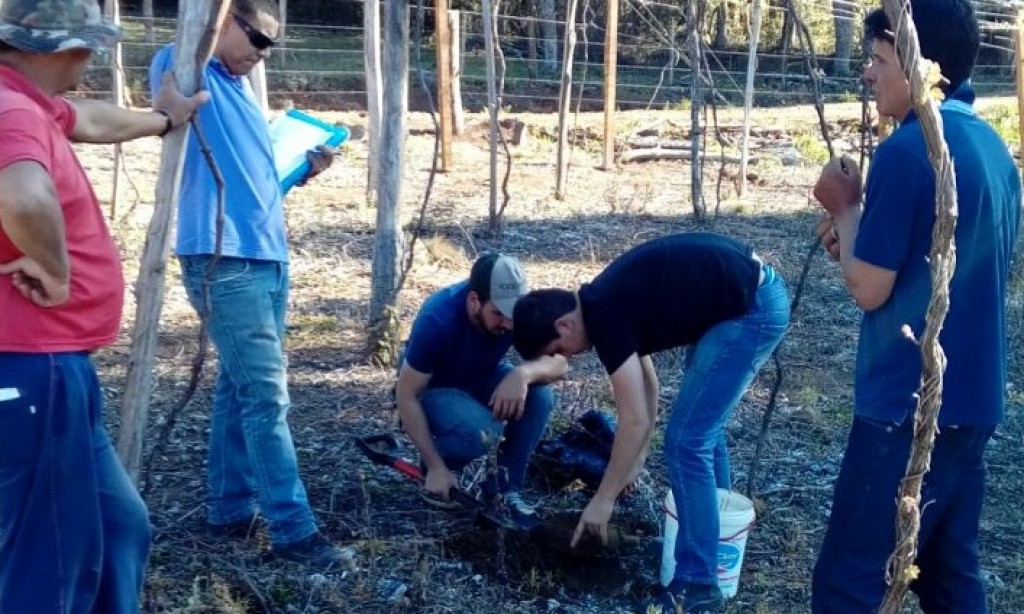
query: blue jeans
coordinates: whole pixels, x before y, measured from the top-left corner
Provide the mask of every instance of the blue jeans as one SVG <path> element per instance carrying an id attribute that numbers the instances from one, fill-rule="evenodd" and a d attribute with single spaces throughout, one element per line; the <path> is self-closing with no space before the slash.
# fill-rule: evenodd
<path id="1" fill-rule="evenodd" d="M 912 418 L 899 425 L 855 417 L 835 489 L 829 525 L 813 574 L 812 611 L 817 614 L 858 614 L 874 612 L 881 603 L 886 589 L 884 569 L 896 543 L 895 518 L 899 485 L 907 464 L 913 433 Z M 921 490 L 922 512 L 917 563 L 922 574 L 909 586 L 918 596 L 921 608 L 927 614 L 983 614 L 988 611 L 980 572 L 978 546 L 980 518 L 985 487 L 984 449 L 993 432 L 994 426 L 942 428 L 935 443 L 930 466 Z"/>
<path id="2" fill-rule="evenodd" d="M 138 612 L 150 541 L 150 529 L 146 508 L 119 461 L 103 425 L 103 396 L 95 370 L 85 353 L 39 354 L 0 353 L 0 613 L 125 614 Z"/>
<path id="3" fill-rule="evenodd" d="M 748 313 L 742 317 L 720 323 L 705 333 L 698 342 L 689 348 L 679 392 L 673 404 L 666 428 L 664 451 L 672 490 L 678 514 L 678 533 L 675 545 L 675 580 L 695 584 L 716 584 L 719 519 L 716 488 L 730 488 L 731 479 L 728 454 L 725 441 L 725 424 L 756 374 L 783 337 L 789 323 L 789 297 L 782 277 L 765 268 L 767 274 Z"/>
<path id="4" fill-rule="evenodd" d="M 470 391 L 453 388 L 429 388 L 422 394 L 420 401 L 428 423 L 432 437 L 440 455 L 451 470 L 460 471 L 468 463 L 489 453 L 501 438 L 497 453 L 497 476 L 483 488 L 487 492 L 522 491 L 528 461 L 543 433 L 554 404 L 553 394 L 550 386 L 543 384 L 531 385 L 528 389 L 523 415 L 519 420 L 506 422 L 495 419 L 488 403 L 493 392 L 513 367 L 505 362 L 498 366 L 490 377 Z"/>
<path id="5" fill-rule="evenodd" d="M 249 519 L 258 509 L 268 522 L 274 546 L 289 545 L 318 531 L 298 469 L 297 459 L 287 419 L 290 403 L 283 346 L 289 283 L 287 263 L 223 257 L 218 261 L 209 286 L 209 306 L 204 302 L 203 287 L 210 256 L 180 256 L 183 281 L 191 302 L 201 317 L 208 319 L 209 335 L 219 354 L 219 369 L 215 387 L 207 469 L 207 493 L 208 523 L 229 524 Z"/>

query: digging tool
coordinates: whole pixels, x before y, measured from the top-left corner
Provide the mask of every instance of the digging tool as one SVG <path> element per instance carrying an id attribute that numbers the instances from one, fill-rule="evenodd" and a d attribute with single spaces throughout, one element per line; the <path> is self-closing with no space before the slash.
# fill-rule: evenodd
<path id="1" fill-rule="evenodd" d="M 394 436 L 388 433 L 382 433 L 356 439 L 356 444 L 366 457 L 374 463 L 392 468 L 421 484 L 426 480 L 420 467 L 394 453 L 398 448 L 398 443 Z M 513 531 L 522 532 L 533 532 L 540 528 L 540 521 L 535 519 L 525 520 L 518 520 L 501 513 L 500 511 L 457 487 L 453 487 L 449 492 L 449 498 L 460 504 L 465 508 L 474 512 L 488 524 Z"/>

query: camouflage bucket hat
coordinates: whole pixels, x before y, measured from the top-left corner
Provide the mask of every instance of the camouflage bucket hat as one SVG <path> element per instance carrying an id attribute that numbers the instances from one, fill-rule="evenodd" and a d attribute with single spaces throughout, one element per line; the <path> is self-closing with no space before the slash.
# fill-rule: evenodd
<path id="1" fill-rule="evenodd" d="M 35 53 L 53 53 L 75 49 L 88 49 L 94 51 L 101 51 L 115 44 L 121 37 L 121 29 L 104 19 L 96 0 L 0 0 L 0 40 L 20 50 Z"/>

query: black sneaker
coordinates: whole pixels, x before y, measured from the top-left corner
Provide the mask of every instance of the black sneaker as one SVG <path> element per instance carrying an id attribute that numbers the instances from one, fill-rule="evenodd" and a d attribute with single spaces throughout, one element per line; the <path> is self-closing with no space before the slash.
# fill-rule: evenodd
<path id="1" fill-rule="evenodd" d="M 725 611 L 724 598 L 719 587 L 715 585 L 686 584 L 674 580 L 667 588 L 659 584 L 652 589 L 651 594 L 641 605 L 641 614 L 719 614 Z"/>
<path id="2" fill-rule="evenodd" d="M 228 538 L 247 539 L 256 534 L 262 525 L 262 521 L 258 514 L 254 513 L 249 517 L 235 522 L 224 524 L 217 524 L 206 522 L 206 528 L 207 534 L 216 538 Z"/>
<path id="3" fill-rule="evenodd" d="M 684 614 L 718 614 L 725 611 L 724 596 L 717 584 L 687 584 L 684 590 Z"/>
<path id="4" fill-rule="evenodd" d="M 351 558 L 340 548 L 334 545 L 318 531 L 292 544 L 274 547 L 272 551 L 277 557 L 315 567 L 339 567 L 346 563 Z"/>

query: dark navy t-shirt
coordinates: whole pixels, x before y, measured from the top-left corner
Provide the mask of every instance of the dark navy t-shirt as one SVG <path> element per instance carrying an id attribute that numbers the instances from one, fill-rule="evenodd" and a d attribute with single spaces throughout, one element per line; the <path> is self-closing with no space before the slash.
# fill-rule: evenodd
<path id="1" fill-rule="evenodd" d="M 468 282 L 461 282 L 436 292 L 425 301 L 415 319 L 406 350 L 405 359 L 414 370 L 431 375 L 428 388 L 448 387 L 471 391 L 493 373 L 512 345 L 512 335 L 508 333 L 498 336 L 490 334 L 475 327 L 469 319 L 466 309 Z"/>
<path id="2" fill-rule="evenodd" d="M 667 349 L 693 344 L 715 324 L 742 316 L 749 311 L 759 283 L 760 265 L 753 257 L 752 248 L 728 237 L 709 233 L 684 233 L 661 238 L 637 246 L 616 259 L 590 283 L 583 285 L 579 291 L 580 306 L 588 337 L 609 374 L 613 373 L 634 353 L 643 356 Z"/>
<path id="3" fill-rule="evenodd" d="M 947 360 L 939 425 L 994 425 L 1003 415 L 1006 373 L 1005 295 L 1009 265 L 1020 216 L 1021 190 L 1018 172 L 1004 142 L 991 127 L 972 113 L 973 93 L 967 85 L 955 92 L 941 109 L 945 135 L 955 168 L 960 213 L 955 234 L 957 263 L 951 286 L 951 305 L 940 338 Z M 931 289 L 928 255 L 935 216 L 935 181 L 919 122 L 912 114 L 876 151 L 867 180 L 864 209 L 854 254 L 865 262 L 897 272 L 892 295 L 884 305 L 863 315 L 857 359 L 855 411 L 859 416 L 899 423 L 914 412 L 922 368 L 919 346 L 907 338 L 901 329 L 908 324 L 917 338 L 922 336 Z"/>

